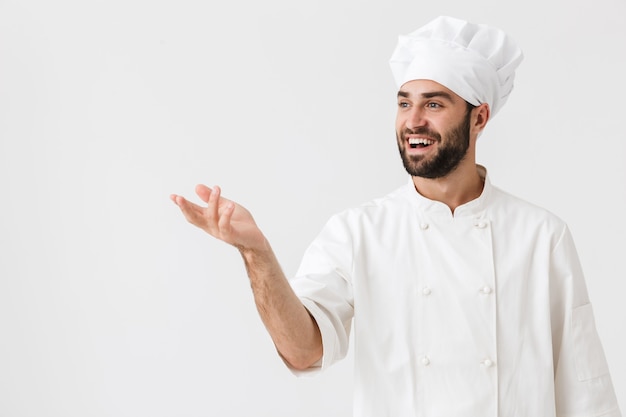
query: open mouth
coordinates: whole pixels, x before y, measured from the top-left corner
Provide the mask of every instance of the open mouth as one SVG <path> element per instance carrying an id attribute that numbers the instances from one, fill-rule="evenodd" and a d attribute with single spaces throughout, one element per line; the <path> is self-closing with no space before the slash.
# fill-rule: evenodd
<path id="1" fill-rule="evenodd" d="M 408 141 L 410 148 L 414 149 L 419 148 L 425 148 L 435 143 L 435 141 L 423 138 L 409 138 Z"/>

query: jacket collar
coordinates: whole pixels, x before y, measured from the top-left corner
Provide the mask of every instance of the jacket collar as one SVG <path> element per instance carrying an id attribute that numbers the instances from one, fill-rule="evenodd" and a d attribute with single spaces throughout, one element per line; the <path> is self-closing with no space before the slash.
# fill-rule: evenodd
<path id="1" fill-rule="evenodd" d="M 481 216 L 493 188 L 491 184 L 485 167 L 480 165 L 476 165 L 479 175 L 483 180 L 484 184 L 482 192 L 479 197 L 464 204 L 456 208 L 453 215 L 447 205 L 439 201 L 429 199 L 420 194 L 415 188 L 412 178 L 409 176 L 408 186 L 411 190 L 409 194 L 420 210 L 426 213 L 434 215 L 443 215 L 449 217 Z"/>

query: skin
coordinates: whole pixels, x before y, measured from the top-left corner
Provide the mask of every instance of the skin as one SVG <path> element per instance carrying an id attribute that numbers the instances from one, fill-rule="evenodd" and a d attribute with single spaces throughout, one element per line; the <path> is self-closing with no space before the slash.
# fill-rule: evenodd
<path id="1" fill-rule="evenodd" d="M 199 206 L 178 195 L 171 195 L 171 199 L 180 209 L 188 221 L 214 237 L 236 247 L 242 255 L 249 277 L 257 309 L 279 353 L 293 368 L 301 370 L 308 368 L 322 357 L 322 344 L 320 331 L 315 321 L 309 314 L 291 288 L 267 240 L 248 211 L 240 205 L 222 197 L 220 188 L 216 186 L 212 189 L 203 185 L 197 185 L 196 194 L 206 203 L 206 207 Z"/>
<path id="2" fill-rule="evenodd" d="M 440 84 L 429 80 L 414 80 L 403 84 L 398 93 L 398 109 L 396 119 L 396 133 L 400 150 L 421 158 L 424 163 L 435 158 L 437 152 L 452 140 L 451 132 L 465 117 L 467 110 L 467 104 L 462 98 Z M 427 198 L 445 203 L 453 213 L 455 208 L 478 197 L 482 193 L 483 183 L 476 168 L 476 144 L 478 135 L 486 125 L 490 114 L 488 104 L 484 103 L 471 110 L 469 117 L 469 145 L 465 156 L 451 172 L 440 178 L 412 177 L 417 191 Z M 438 133 L 442 138 L 423 150 L 410 150 L 408 143 L 409 137 L 421 137 L 432 139 L 429 135 L 413 134 L 405 135 L 405 130 L 418 131 L 424 129 Z"/>
<path id="3" fill-rule="evenodd" d="M 221 196 L 221 189 L 216 186 L 212 189 L 204 185 L 198 185 L 194 191 L 206 205 L 198 205 L 176 194 L 170 196 L 188 221 L 214 237 L 235 247 L 240 251 L 246 267 L 258 312 L 280 354 L 291 367 L 302 370 L 309 368 L 321 358 L 323 351 L 321 335 L 318 326 L 292 290 L 267 240 L 249 212 L 242 206 Z M 398 111 L 396 121 L 396 130 L 399 148 L 415 158 L 417 165 L 426 163 L 434 158 L 438 152 L 452 141 L 459 140 L 452 132 L 467 116 L 467 105 L 463 99 L 438 83 L 427 80 L 414 80 L 403 85 L 398 94 Z M 418 192 L 428 198 L 443 202 L 454 212 L 455 208 L 478 197 L 484 185 L 475 167 L 475 148 L 478 135 L 489 119 L 489 108 L 486 103 L 472 109 L 469 115 L 469 144 L 465 156 L 447 175 L 436 178 L 413 176 L 413 181 Z M 411 132 L 423 131 L 436 132 L 437 141 L 426 148 L 417 150 L 409 149 L 408 137 L 421 135 L 416 133 L 404 134 L 407 130 Z M 422 137 L 433 138 L 422 133 Z"/>

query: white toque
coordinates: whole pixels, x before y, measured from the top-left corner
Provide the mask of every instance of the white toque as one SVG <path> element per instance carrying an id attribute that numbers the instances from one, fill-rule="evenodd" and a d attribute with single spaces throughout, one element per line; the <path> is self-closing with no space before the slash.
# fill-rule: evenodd
<path id="1" fill-rule="evenodd" d="M 401 35 L 390 61 L 390 65 L 398 88 L 408 81 L 420 79 L 432 80 L 441 84 L 454 92 L 468 102 L 474 105 L 489 103 L 492 118 L 504 104 L 512 90 L 516 69 L 523 59 L 522 51 L 511 37 L 501 30 L 481 24 L 475 24 L 454 18 L 443 16 L 435 19 L 408 35 Z"/>

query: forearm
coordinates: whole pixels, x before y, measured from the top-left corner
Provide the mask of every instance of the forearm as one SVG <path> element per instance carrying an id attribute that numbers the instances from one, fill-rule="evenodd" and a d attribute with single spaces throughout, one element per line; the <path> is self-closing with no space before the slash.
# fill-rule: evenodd
<path id="1" fill-rule="evenodd" d="M 172 201 L 177 204 L 189 222 L 207 232 L 212 236 L 238 248 L 244 259 L 253 291 L 258 311 L 278 350 L 288 363 L 297 369 L 306 369 L 322 357 L 322 344 L 320 332 L 316 322 L 310 315 L 293 291 L 283 273 L 269 244 L 257 226 L 250 213 L 243 207 L 222 197 L 220 188 L 216 186 L 213 190 L 203 185 L 197 185 L 196 190 L 199 197 L 208 204 L 205 208 L 189 202 L 181 196 L 171 195 Z"/>
<path id="2" fill-rule="evenodd" d="M 296 369 L 305 369 L 309 367 L 321 358 L 323 351 L 319 327 L 293 291 L 286 278 L 270 246 L 267 243 L 263 249 L 250 250 L 240 249 L 247 270 L 258 311 L 278 350 L 285 360 Z"/>

